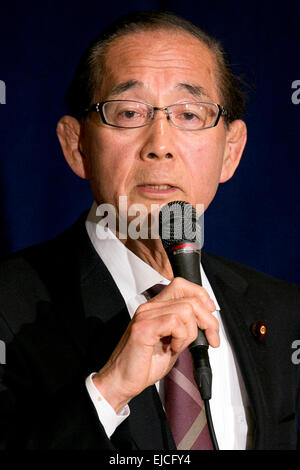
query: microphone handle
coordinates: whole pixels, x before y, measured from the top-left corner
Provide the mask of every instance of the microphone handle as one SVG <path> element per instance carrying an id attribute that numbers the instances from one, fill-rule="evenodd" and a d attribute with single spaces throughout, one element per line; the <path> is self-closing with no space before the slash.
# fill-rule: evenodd
<path id="1" fill-rule="evenodd" d="M 198 329 L 198 337 L 188 346 L 193 358 L 194 370 L 194 377 L 199 389 L 201 396 L 203 400 L 208 400 L 211 398 L 212 376 L 208 353 L 208 343 L 204 333 L 201 329 Z M 200 250 L 191 250 L 187 248 L 179 248 L 168 254 L 173 271 L 175 277 L 181 277 L 202 286 L 200 268 Z"/>
<path id="2" fill-rule="evenodd" d="M 189 281 L 199 285 L 202 285 L 200 269 L 200 250 L 189 251 L 184 248 L 172 252 L 169 256 L 173 271 L 175 277 L 181 277 Z M 189 347 L 190 349 L 196 346 L 208 346 L 207 340 L 203 331 L 199 329 L 198 336 L 195 341 L 191 343 Z"/>

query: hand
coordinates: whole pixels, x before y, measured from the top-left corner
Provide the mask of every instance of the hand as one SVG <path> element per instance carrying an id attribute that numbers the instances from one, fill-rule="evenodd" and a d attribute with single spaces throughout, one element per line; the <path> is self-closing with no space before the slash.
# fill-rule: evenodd
<path id="1" fill-rule="evenodd" d="M 219 343 L 218 322 L 212 313 L 215 309 L 215 305 L 204 288 L 181 278 L 176 278 L 155 297 L 140 306 L 137 310 L 129 325 L 106 365 L 93 377 L 94 383 L 104 397 L 118 413 L 132 398 L 140 393 L 147 387 L 155 383 L 167 374 L 174 364 L 179 354 L 192 342 L 196 339 L 198 332 L 198 327 L 204 331 L 208 342 L 212 347 L 217 347 Z"/>

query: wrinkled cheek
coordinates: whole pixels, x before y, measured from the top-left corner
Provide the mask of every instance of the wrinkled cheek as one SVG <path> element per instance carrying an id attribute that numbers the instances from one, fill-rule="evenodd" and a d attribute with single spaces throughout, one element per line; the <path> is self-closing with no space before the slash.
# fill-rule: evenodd
<path id="1" fill-rule="evenodd" d="M 192 197 L 197 204 L 203 204 L 205 208 L 207 208 L 214 196 L 217 190 L 222 168 L 222 155 L 215 152 L 211 152 L 207 151 L 201 147 L 198 152 L 198 158 L 189 163 L 189 172 L 191 176 L 190 182 Z"/>
<path id="2" fill-rule="evenodd" d="M 118 160 L 116 160 L 112 159 L 103 161 L 99 161 L 95 166 L 96 170 L 94 173 L 93 179 L 91 182 L 93 193 L 97 195 L 97 199 L 104 203 L 108 203 L 113 205 L 116 207 L 118 204 L 120 196 L 126 195 L 126 168 L 125 168 L 118 164 Z"/>

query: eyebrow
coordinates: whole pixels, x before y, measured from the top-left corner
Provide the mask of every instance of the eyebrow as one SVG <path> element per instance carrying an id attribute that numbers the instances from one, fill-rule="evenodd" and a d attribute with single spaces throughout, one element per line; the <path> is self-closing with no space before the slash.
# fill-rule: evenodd
<path id="1" fill-rule="evenodd" d="M 125 82 L 123 82 L 119 84 L 114 87 L 113 88 L 109 94 L 109 96 L 113 96 L 112 97 L 127 91 L 128 90 L 134 87 L 142 87 L 143 85 L 143 83 L 137 80 L 132 79 Z"/>
<path id="2" fill-rule="evenodd" d="M 210 95 L 207 92 L 202 86 L 190 83 L 178 83 L 175 88 L 177 89 L 186 91 L 194 97 L 198 99 L 206 98 L 211 99 Z M 144 84 L 138 80 L 132 79 L 125 82 L 122 82 L 114 87 L 109 94 L 110 97 L 113 97 L 125 92 L 133 88 L 143 88 Z"/>
<path id="3" fill-rule="evenodd" d="M 197 98 L 201 99 L 204 97 L 210 99 L 211 99 L 210 95 L 207 92 L 202 86 L 194 84 L 188 83 L 180 83 L 176 85 L 176 88 L 184 90 L 188 92 L 193 96 Z"/>

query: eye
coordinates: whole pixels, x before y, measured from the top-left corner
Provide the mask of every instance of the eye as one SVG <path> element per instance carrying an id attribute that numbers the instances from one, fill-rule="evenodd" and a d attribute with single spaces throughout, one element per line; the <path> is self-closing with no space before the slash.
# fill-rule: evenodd
<path id="1" fill-rule="evenodd" d="M 106 119 L 107 124 L 119 127 L 138 127 L 143 126 L 149 117 L 148 115 L 152 109 L 147 105 L 143 103 L 127 100 L 115 100 L 105 102 L 103 109 L 104 118 Z"/>
<path id="2" fill-rule="evenodd" d="M 120 107 L 120 108 L 115 110 L 115 112 L 113 116 L 113 121 L 118 125 L 125 125 L 130 122 L 135 125 L 139 125 L 139 124 L 144 122 L 145 116 L 144 118 L 145 113 L 143 113 L 143 110 L 132 109 L 128 108 Z"/>
<path id="3" fill-rule="evenodd" d="M 116 110 L 115 119 L 121 120 L 124 121 L 130 121 L 128 120 L 135 121 L 140 121 L 144 119 L 145 117 L 145 113 L 143 109 L 133 109 L 121 107 L 120 108 Z"/>
<path id="4" fill-rule="evenodd" d="M 203 118 L 202 116 L 193 112 L 189 111 L 184 111 L 173 115 L 173 119 L 179 123 L 183 123 L 187 124 L 188 123 L 197 125 L 202 122 Z"/>
<path id="5" fill-rule="evenodd" d="M 135 117 L 141 116 L 141 114 L 136 112 L 137 111 L 128 110 L 124 110 L 126 111 L 121 111 L 119 114 L 125 118 L 130 119 L 131 119 Z"/>
<path id="6" fill-rule="evenodd" d="M 199 119 L 199 117 L 193 113 L 189 112 L 186 112 L 181 114 L 181 116 L 184 118 L 182 119 L 189 121 L 195 119 Z"/>

